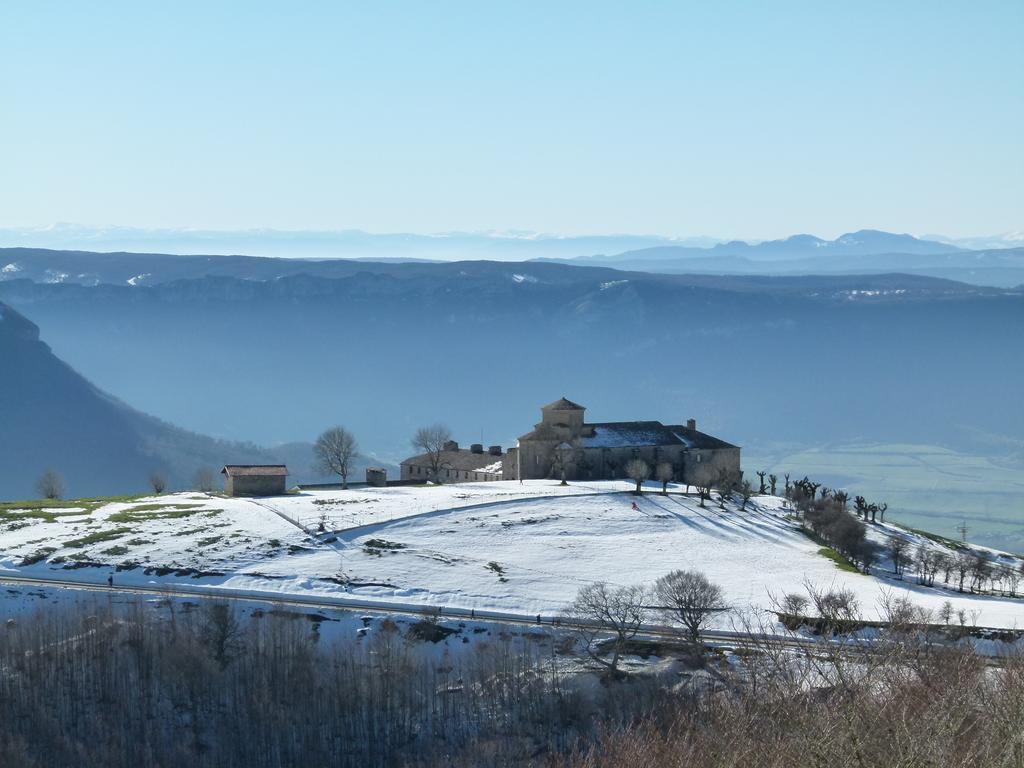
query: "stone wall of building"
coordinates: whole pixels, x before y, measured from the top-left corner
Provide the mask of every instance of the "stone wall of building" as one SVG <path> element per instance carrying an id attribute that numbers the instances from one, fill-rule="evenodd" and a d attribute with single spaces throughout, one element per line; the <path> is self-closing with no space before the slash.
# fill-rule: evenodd
<path id="1" fill-rule="evenodd" d="M 286 492 L 286 476 L 282 475 L 271 476 L 257 475 L 241 475 L 235 476 L 225 475 L 225 493 L 230 496 L 260 496 L 281 495 Z"/>

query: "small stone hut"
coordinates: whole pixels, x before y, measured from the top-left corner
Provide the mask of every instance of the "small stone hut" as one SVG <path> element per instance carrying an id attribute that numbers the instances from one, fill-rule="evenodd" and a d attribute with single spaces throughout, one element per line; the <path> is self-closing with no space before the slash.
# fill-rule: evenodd
<path id="1" fill-rule="evenodd" d="M 263 496 L 280 495 L 286 493 L 286 482 L 288 471 L 286 465 L 225 465 L 221 472 L 224 476 L 224 483 L 225 493 L 230 496 Z"/>

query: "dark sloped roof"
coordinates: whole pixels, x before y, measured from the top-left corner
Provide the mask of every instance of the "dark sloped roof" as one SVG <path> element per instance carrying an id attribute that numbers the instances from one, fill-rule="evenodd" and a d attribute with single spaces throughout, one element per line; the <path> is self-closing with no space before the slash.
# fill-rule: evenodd
<path id="1" fill-rule="evenodd" d="M 496 464 L 501 465 L 502 456 L 495 456 L 488 453 L 474 453 L 468 450 L 460 450 L 456 451 L 441 451 L 441 468 L 462 471 L 478 471 Z M 401 465 L 409 465 L 430 466 L 429 454 L 421 454 L 404 460 Z"/>
<path id="2" fill-rule="evenodd" d="M 542 410 L 584 410 L 586 408 L 563 397 L 542 407 Z"/>
<path id="3" fill-rule="evenodd" d="M 690 429 L 683 425 L 667 425 L 665 428 L 675 434 L 681 442 L 692 448 L 704 449 L 727 448 L 735 448 L 739 447 L 708 434 L 699 431 L 695 429 Z"/>
<path id="4" fill-rule="evenodd" d="M 682 425 L 665 425 L 657 421 L 635 421 L 627 422 L 587 423 L 583 425 L 583 433 L 579 439 L 579 448 L 603 448 L 683 445 L 689 448 L 700 449 L 732 448 L 736 446 L 702 432 L 688 428 Z M 520 441 L 537 440 L 557 440 L 556 432 L 541 425 L 519 438 Z"/>
<path id="5" fill-rule="evenodd" d="M 232 477 L 245 476 L 288 476 L 288 471 L 286 465 L 225 465 L 221 473 Z"/>
<path id="6" fill-rule="evenodd" d="M 589 434 L 580 438 L 581 447 L 590 448 L 673 445 L 681 442 L 673 432 L 657 421 L 634 421 L 585 424 Z"/>

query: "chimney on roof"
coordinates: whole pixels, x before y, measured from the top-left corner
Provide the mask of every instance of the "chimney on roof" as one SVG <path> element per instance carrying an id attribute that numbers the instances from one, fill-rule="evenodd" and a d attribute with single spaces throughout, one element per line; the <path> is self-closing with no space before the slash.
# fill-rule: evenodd
<path id="1" fill-rule="evenodd" d="M 458 451 L 459 447 L 458 442 L 453 440 L 448 440 L 443 445 L 443 451 Z"/>
<path id="2" fill-rule="evenodd" d="M 483 444 L 471 444 L 470 450 L 474 454 L 483 454 Z"/>
<path id="3" fill-rule="evenodd" d="M 691 418 L 687 420 L 686 425 L 689 430 L 696 430 L 696 420 Z"/>
<path id="4" fill-rule="evenodd" d="M 493 445 L 488 447 L 488 453 L 493 456 L 502 456 L 502 447 L 499 445 Z"/>

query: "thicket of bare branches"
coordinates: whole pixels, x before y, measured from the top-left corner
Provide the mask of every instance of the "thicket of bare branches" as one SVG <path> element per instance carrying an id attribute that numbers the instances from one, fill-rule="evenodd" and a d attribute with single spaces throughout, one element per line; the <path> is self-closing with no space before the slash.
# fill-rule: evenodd
<path id="1" fill-rule="evenodd" d="M 834 768 L 888 768 L 892 766 L 942 766 L 946 768 L 1016 768 L 1024 763 L 1024 747 L 1019 736 L 1024 725 L 1024 660 L 1014 656 L 996 671 L 967 648 L 925 650 L 921 643 L 892 644 L 880 649 L 825 649 L 801 658 L 766 640 L 745 657 L 741 672 L 726 675 L 716 684 L 637 723 L 603 732 L 595 744 L 566 763 L 571 768 L 610 768 L 627 765 L 642 768 L 734 768 L 741 765 L 762 768 L 799 768 L 815 766 Z M 894 616 L 903 609 L 895 605 Z"/>
<path id="2" fill-rule="evenodd" d="M 628 765 L 646 768 L 827 765 L 831 768 L 934 765 L 952 768 L 1007 768 L 1021 765 L 1024 716 L 1024 663 L 1016 657 L 993 669 L 968 649 L 943 649 L 914 638 L 919 617 L 895 598 L 888 613 L 896 622 L 891 640 L 864 646 L 822 643 L 813 653 L 795 652 L 767 636 L 725 665 L 715 656 L 689 660 L 688 673 L 660 681 L 653 675 L 606 676 L 601 685 L 578 685 L 558 648 L 499 631 L 440 652 L 387 619 L 377 619 L 369 636 L 327 642 L 307 617 L 274 610 L 257 619 L 220 604 L 186 610 L 182 603 L 166 603 L 156 611 L 147 604 L 99 603 L 88 611 L 56 607 L 0 629 L 0 766 L 20 768 L 62 765 L 91 766 L 187 765 L 199 768 L 314 766 L 550 766 L 592 768 Z"/>

